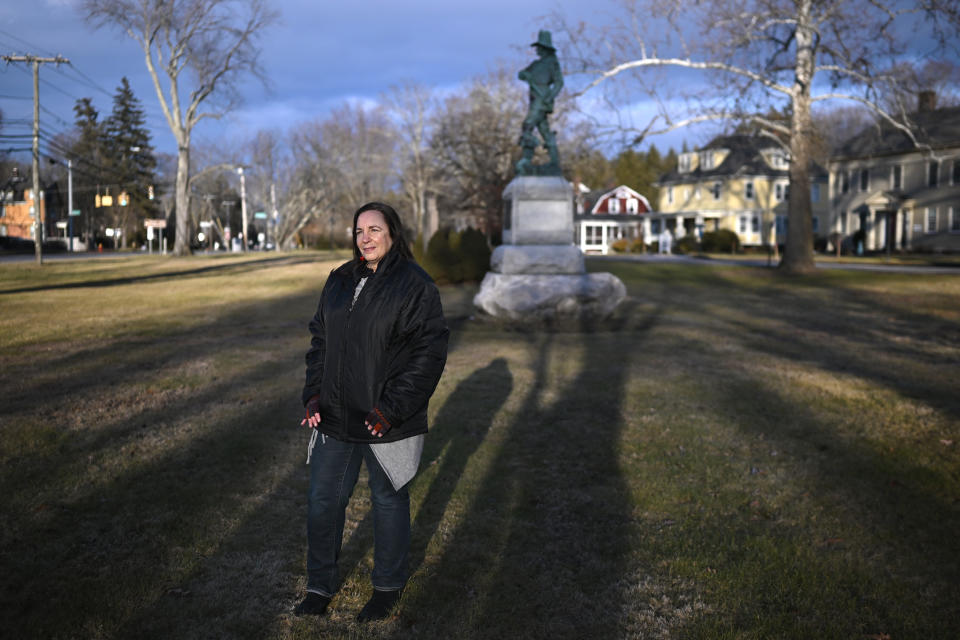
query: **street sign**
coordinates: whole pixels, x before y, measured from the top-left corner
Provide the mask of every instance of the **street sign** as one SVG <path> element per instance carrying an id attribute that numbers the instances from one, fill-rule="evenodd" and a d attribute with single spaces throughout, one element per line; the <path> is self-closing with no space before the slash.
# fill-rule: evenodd
<path id="1" fill-rule="evenodd" d="M 81 214 L 81 210 L 77 209 L 75 209 L 71 211 L 69 215 L 72 216 L 80 216 Z"/>
<path id="2" fill-rule="evenodd" d="M 155 228 L 166 229 L 166 219 L 144 219 L 144 226 L 148 228 Z"/>
<path id="3" fill-rule="evenodd" d="M 65 221 L 60 221 L 56 222 L 56 227 L 60 229 L 66 229 L 67 227 L 67 222 Z"/>
<path id="4" fill-rule="evenodd" d="M 264 212 L 257 212 L 253 215 L 255 219 L 266 219 L 267 217 L 266 213 Z"/>

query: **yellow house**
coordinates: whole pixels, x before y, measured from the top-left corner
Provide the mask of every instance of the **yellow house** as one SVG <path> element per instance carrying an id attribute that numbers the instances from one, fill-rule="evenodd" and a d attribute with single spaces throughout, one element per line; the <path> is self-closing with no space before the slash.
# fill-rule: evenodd
<path id="1" fill-rule="evenodd" d="M 651 220 L 651 233 L 655 236 L 667 229 L 677 238 L 692 234 L 699 240 L 704 232 L 726 229 L 737 233 L 742 246 L 769 246 L 783 243 L 786 235 L 787 203 L 789 191 L 789 154 L 768 137 L 749 135 L 718 136 L 702 149 L 680 154 L 677 169 L 661 177 L 658 183 L 660 188 L 659 209 Z M 811 174 L 811 194 L 814 234 L 818 233 L 821 220 L 826 221 L 827 207 L 827 173 L 819 167 L 813 167 Z"/>

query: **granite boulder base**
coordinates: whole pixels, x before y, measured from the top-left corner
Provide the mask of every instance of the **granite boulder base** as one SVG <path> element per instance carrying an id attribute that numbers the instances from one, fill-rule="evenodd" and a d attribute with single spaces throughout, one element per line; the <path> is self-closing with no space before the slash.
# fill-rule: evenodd
<path id="1" fill-rule="evenodd" d="M 586 274 L 583 254 L 573 243 L 574 232 L 572 186 L 561 177 L 553 176 L 521 176 L 513 180 L 504 191 L 503 245 L 496 248 L 491 257 L 491 271 L 487 273 L 473 303 L 481 314 L 514 322 L 529 323 L 567 319 L 599 319 L 610 315 L 626 296 L 626 289 L 621 281 L 609 273 Z"/>
<path id="2" fill-rule="evenodd" d="M 488 272 L 482 282 L 480 292 L 474 297 L 474 305 L 491 316 L 517 322 L 539 322 L 566 319 L 597 319 L 609 316 L 626 296 L 626 289 L 623 283 L 610 273 L 598 273 L 571 275 L 503 274 Z"/>

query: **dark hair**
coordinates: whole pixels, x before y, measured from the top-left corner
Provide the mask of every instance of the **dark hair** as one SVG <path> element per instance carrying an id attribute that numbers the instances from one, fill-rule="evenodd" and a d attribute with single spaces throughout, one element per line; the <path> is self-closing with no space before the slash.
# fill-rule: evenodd
<path id="1" fill-rule="evenodd" d="M 390 205 L 378 202 L 370 202 L 360 207 L 353 216 L 353 227 L 352 232 L 354 257 L 359 260 L 362 256 L 357 243 L 357 222 L 360 215 L 367 211 L 376 211 L 381 213 L 386 220 L 388 232 L 392 242 L 390 252 L 398 252 L 401 256 L 412 260 L 413 256 L 403 232 L 403 226 L 398 214 Z"/>

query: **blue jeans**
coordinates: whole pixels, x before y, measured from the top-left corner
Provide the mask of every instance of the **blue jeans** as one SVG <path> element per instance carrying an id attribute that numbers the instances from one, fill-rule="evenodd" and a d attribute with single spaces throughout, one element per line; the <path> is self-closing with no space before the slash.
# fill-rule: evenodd
<path id="1" fill-rule="evenodd" d="M 338 559 L 341 551 L 346 507 L 358 479 L 361 462 L 366 460 L 374 519 L 374 565 L 371 582 L 376 590 L 401 590 L 407 582 L 410 539 L 409 495 L 406 486 L 396 492 L 368 444 L 341 442 L 329 436 L 316 441 L 310 464 L 310 485 L 307 530 L 308 545 L 307 568 L 307 590 L 326 596 L 335 594 L 339 586 Z"/>

